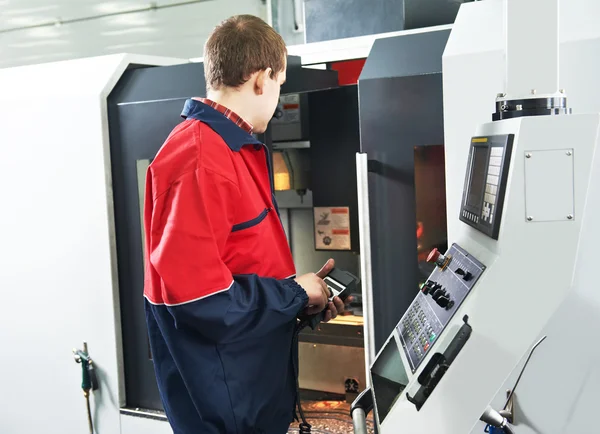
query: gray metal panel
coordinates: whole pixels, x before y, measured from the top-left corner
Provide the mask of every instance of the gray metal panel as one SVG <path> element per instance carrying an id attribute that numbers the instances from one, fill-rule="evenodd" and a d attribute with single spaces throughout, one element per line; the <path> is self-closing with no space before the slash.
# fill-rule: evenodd
<path id="1" fill-rule="evenodd" d="M 417 261 L 416 216 L 414 146 L 443 144 L 443 118 L 442 73 L 375 80 L 362 80 L 359 85 L 361 135 L 361 151 L 367 153 L 369 160 L 369 193 L 371 228 L 373 303 L 375 327 L 375 351 L 379 350 L 410 304 L 418 291 L 419 270 Z"/>
<path id="2" fill-rule="evenodd" d="M 442 69 L 442 56 L 451 30 L 438 30 L 440 31 L 429 32 L 379 39 L 375 41 L 358 81 L 389 77 L 402 77 L 422 74 L 441 73 Z"/>
<path id="3" fill-rule="evenodd" d="M 313 192 L 313 207 L 350 207 L 350 221 L 351 251 L 359 252 L 358 209 L 355 162 L 356 154 L 360 149 L 359 114 L 358 90 L 357 86 L 353 85 L 324 91 L 314 92 L 309 95 L 311 181 L 311 188 Z"/>
<path id="4" fill-rule="evenodd" d="M 454 23 L 461 4 L 474 0 L 405 0 L 405 17 L 404 30 L 413 29 Z"/>

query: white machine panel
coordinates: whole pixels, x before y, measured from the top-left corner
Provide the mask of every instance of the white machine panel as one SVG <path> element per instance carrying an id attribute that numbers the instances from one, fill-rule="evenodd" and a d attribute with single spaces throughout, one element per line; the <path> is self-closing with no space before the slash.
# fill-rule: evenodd
<path id="1" fill-rule="evenodd" d="M 522 371 L 522 377 L 515 390 L 516 408 L 513 427 L 517 434 L 553 434 L 594 432 L 597 422 L 597 394 L 600 387 L 600 347 L 594 343 L 594 336 L 600 328 L 600 294 L 597 287 L 597 252 L 600 233 L 600 156 L 596 151 L 585 202 L 584 213 L 573 281 L 566 293 L 565 299 L 539 334 L 534 337 L 509 376 L 502 382 L 490 404 L 496 410 L 503 409 L 506 399 L 506 390 L 512 390 Z M 542 337 L 547 337 L 532 354 L 529 363 L 525 365 L 531 346 Z M 478 421 L 471 430 L 471 434 L 482 433 L 486 424 Z M 596 149 L 600 148 L 600 136 L 596 140 Z"/>
<path id="2" fill-rule="evenodd" d="M 448 239 L 456 239 L 464 225 L 454 217 L 459 213 L 469 142 L 474 133 L 474 126 L 489 122 L 494 111 L 494 102 L 497 94 L 503 92 L 506 75 L 504 52 L 505 43 L 503 26 L 504 12 L 503 0 L 488 0 L 462 4 L 443 55 L 444 113 L 445 147 L 452 150 L 446 153 L 446 175 L 448 222 Z M 562 0 L 560 7 L 560 60 L 559 86 L 567 92 L 569 104 L 574 114 L 600 112 L 600 87 L 597 79 L 600 75 L 600 58 L 589 53 L 600 53 L 600 28 L 597 24 L 597 18 L 600 14 L 600 2 L 588 0 Z M 569 148 L 573 145 L 569 139 L 560 148 Z"/>
<path id="3" fill-rule="evenodd" d="M 439 344 L 435 345 L 410 380 L 382 424 L 382 432 L 393 432 L 462 434 L 471 430 L 474 421 L 478 420 L 487 403 L 527 350 L 551 314 L 559 305 L 568 291 L 571 283 L 581 225 L 580 219 L 564 219 L 537 225 L 525 220 L 525 168 L 526 152 L 565 152 L 564 143 L 573 143 L 574 165 L 574 215 L 580 215 L 583 211 L 600 120 L 598 115 L 530 117 L 486 124 L 474 132 L 474 138 L 514 133 L 513 153 L 510 166 L 500 234 L 497 241 L 464 223 L 459 237 L 453 240 L 487 267 L 450 322 L 450 327 L 442 333 Z M 434 353 L 441 352 L 456 333 L 464 315 L 468 315 L 472 333 L 469 339 L 423 406 L 419 410 L 407 399 L 406 394 L 413 396 L 420 386 L 418 379 Z M 553 202 L 553 194 L 546 194 L 546 202 Z M 541 272 L 531 273 L 532 268 Z M 448 399 L 453 396 L 461 399 Z"/>
<path id="4" fill-rule="evenodd" d="M 81 387 L 81 366 L 74 362 L 71 350 L 87 341 L 101 387 L 92 394 L 91 407 L 97 432 L 105 434 L 127 433 L 126 429 L 121 430 L 120 408 L 125 402 L 118 289 L 106 106 L 106 98 L 129 65 L 170 65 L 184 62 L 174 59 L 127 55 L 115 55 L 102 57 L 0 70 L 0 140 L 3 156 L 0 160 L 0 182 L 3 186 L 0 225 L 4 229 L 0 249 L 0 274 L 2 301 L 5 308 L 0 316 L 0 346 L 3 350 L 0 373 L 0 432 L 14 434 L 80 434 L 88 431 L 86 406 Z"/>
<path id="5" fill-rule="evenodd" d="M 547 328 L 559 336 L 550 352 L 552 334 L 543 331 L 549 319 L 570 294 L 577 261 L 581 261 L 580 243 L 587 235 L 583 226 L 598 221 L 598 216 L 588 218 L 587 209 L 600 200 L 590 195 L 592 182 L 598 183 L 600 165 L 593 161 L 597 153 L 600 117 L 600 88 L 590 72 L 600 75 L 600 61 L 591 54 L 600 51 L 600 29 L 589 20 L 588 14 L 600 15 L 600 3 L 582 0 L 563 1 L 560 6 L 559 87 L 565 89 L 572 115 L 522 117 L 490 123 L 497 95 L 505 90 L 506 70 L 504 30 L 504 1 L 466 3 L 461 7 L 443 58 L 447 204 L 449 241 L 457 244 L 487 268 L 413 374 L 407 376 L 406 383 L 381 425 L 381 433 L 433 433 L 456 434 L 483 432 L 485 423 L 477 423 L 489 403 L 499 411 L 506 399 L 506 389 L 512 387 L 532 345 L 542 335 L 548 335 L 531 360 L 536 374 L 528 378 L 526 374 L 517 392 L 517 432 L 526 434 L 541 433 L 588 432 L 593 423 L 586 425 L 572 419 L 579 411 L 574 403 L 576 392 L 596 402 L 588 383 L 596 387 L 600 381 L 600 353 L 587 365 L 576 362 L 579 353 L 586 355 L 592 351 L 583 334 L 572 341 L 584 347 L 570 345 L 568 335 L 576 334 L 576 328 L 564 325 L 580 309 L 583 315 L 576 321 L 581 331 L 596 324 L 581 306 L 573 303 L 561 321 L 563 327 Z M 472 139 L 510 134 L 514 137 L 500 226 L 496 239 L 477 227 L 482 214 L 459 217 L 464 209 L 464 188 Z M 435 355 L 448 350 L 466 315 L 472 330 L 467 341 L 434 388 L 427 390 L 427 401 L 419 408 L 410 399 L 422 385 L 419 379 Z M 557 376 L 562 384 L 564 371 L 576 370 L 569 377 L 579 388 L 566 384 L 553 389 Z M 547 402 L 563 391 L 565 398 L 543 408 L 538 402 Z M 560 351 L 560 362 L 542 366 L 553 355 Z M 551 417 L 556 410 L 559 423 L 553 424 L 541 419 Z M 401 361 L 409 373 L 408 361 L 400 347 Z M 594 414 L 591 405 L 576 404 Z M 518 419 L 525 407 L 531 412 Z M 586 310 L 596 312 L 596 305 L 589 305 Z M 588 258 L 597 256 L 589 247 Z M 534 383 L 539 389 L 529 393 Z M 574 407 L 566 407 L 571 398 Z M 594 286 L 590 279 L 586 287 Z M 536 53 L 527 52 L 533 59 Z M 551 72 L 552 82 L 557 75 Z"/>
<path id="6" fill-rule="evenodd" d="M 525 151 L 525 188 L 526 210 L 525 218 L 530 222 L 542 222 L 571 220 L 575 218 L 574 213 L 574 150 L 570 148 L 557 150 Z"/>

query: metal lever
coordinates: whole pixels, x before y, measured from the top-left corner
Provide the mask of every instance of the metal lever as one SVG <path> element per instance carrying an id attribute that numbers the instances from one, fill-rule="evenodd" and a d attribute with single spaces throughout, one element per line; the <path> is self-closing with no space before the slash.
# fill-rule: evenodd
<path id="1" fill-rule="evenodd" d="M 513 388 L 507 391 L 507 398 L 503 410 L 499 411 L 494 410 L 491 406 L 488 406 L 480 418 L 480 420 L 494 427 L 502 429 L 507 434 L 514 434 L 509 424 L 514 424 L 514 393 L 529 362 L 534 352 L 537 348 L 548 336 L 543 336 L 531 349 L 523 367 L 521 370 Z"/>

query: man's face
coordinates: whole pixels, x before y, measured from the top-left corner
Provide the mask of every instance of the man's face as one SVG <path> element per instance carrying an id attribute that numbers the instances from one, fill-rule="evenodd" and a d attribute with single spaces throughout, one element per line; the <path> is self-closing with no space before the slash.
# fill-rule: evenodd
<path id="1" fill-rule="evenodd" d="M 264 83 L 263 92 L 260 96 L 261 101 L 260 101 L 258 110 L 259 112 L 258 120 L 254 126 L 254 131 L 259 134 L 266 131 L 267 127 L 275 112 L 279 100 L 281 87 L 286 82 L 286 70 L 287 64 L 285 64 L 284 70 L 275 75 L 273 78 L 266 78 Z"/>

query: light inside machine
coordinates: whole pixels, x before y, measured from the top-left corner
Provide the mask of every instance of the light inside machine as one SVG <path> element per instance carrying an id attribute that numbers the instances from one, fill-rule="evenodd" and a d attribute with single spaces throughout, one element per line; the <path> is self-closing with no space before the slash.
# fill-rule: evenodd
<path id="1" fill-rule="evenodd" d="M 435 248 L 441 251 L 447 250 L 447 231 L 445 185 L 445 158 L 443 145 L 414 146 L 414 172 L 415 190 L 417 251 L 420 274 L 419 282 L 424 281 L 434 269 L 426 260 L 429 252 Z"/>
<path id="2" fill-rule="evenodd" d="M 274 152 L 273 155 L 274 188 L 277 191 L 291 190 L 291 182 L 290 175 L 288 167 L 286 163 L 282 152 Z"/>

